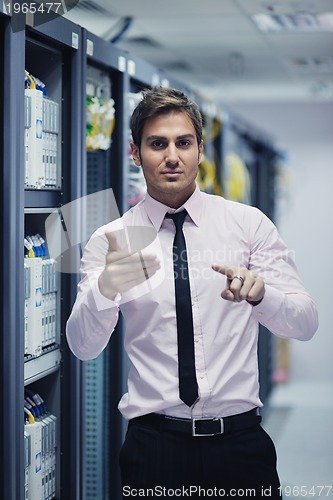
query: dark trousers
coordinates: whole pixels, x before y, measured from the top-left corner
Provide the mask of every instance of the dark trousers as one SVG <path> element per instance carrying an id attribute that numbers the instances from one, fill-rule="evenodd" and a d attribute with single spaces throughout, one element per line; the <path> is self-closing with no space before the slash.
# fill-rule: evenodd
<path id="1" fill-rule="evenodd" d="M 274 499 L 281 498 L 279 478 L 276 469 L 276 452 L 272 440 L 259 424 L 252 428 L 210 437 L 195 437 L 179 432 L 162 431 L 136 423 L 130 423 L 120 455 L 120 463 L 124 498 L 189 498 L 193 499 L 230 497 L 235 498 L 267 498 Z"/>

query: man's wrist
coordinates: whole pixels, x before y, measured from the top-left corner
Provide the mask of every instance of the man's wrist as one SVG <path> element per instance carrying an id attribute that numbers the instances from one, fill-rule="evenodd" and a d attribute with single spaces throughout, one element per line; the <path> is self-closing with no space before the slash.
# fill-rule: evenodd
<path id="1" fill-rule="evenodd" d="M 259 305 L 262 301 L 264 297 L 263 296 L 260 300 L 256 301 L 251 301 L 247 300 L 247 301 L 250 305 L 255 306 Z"/>

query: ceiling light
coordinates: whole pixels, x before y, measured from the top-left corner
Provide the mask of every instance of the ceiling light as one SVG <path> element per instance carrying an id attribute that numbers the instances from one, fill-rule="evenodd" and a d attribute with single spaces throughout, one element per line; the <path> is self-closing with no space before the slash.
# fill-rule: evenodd
<path id="1" fill-rule="evenodd" d="M 303 57 L 293 58 L 288 61 L 289 67 L 294 71 L 300 73 L 304 73 L 308 74 L 313 73 L 333 73 L 333 56 L 329 56 L 327 57 Z"/>
<path id="2" fill-rule="evenodd" d="M 328 12 L 316 14 L 311 13 L 299 12 L 300 13 L 280 14 L 273 14 L 261 13 L 253 15 L 252 18 L 255 23 L 260 30 L 266 32 L 277 32 L 296 31 L 300 32 L 309 31 L 333 31 L 333 12 Z"/>

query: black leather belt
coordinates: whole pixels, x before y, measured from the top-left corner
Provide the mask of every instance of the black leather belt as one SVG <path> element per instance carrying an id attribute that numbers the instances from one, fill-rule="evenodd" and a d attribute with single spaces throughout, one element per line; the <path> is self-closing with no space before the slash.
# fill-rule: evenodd
<path id="1" fill-rule="evenodd" d="M 233 432 L 253 427 L 257 425 L 261 422 L 261 416 L 258 415 L 258 409 L 256 408 L 247 412 L 222 418 L 201 418 L 185 419 L 172 417 L 153 413 L 134 418 L 129 423 L 130 425 L 137 424 L 150 427 L 163 431 L 171 431 L 187 433 L 195 437 L 210 436 Z"/>

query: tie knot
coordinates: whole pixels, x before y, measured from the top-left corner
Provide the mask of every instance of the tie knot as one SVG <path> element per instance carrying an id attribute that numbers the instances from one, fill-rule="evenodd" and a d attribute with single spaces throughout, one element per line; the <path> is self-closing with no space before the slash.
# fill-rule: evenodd
<path id="1" fill-rule="evenodd" d="M 183 211 L 175 213 L 169 214 L 171 213 L 167 213 L 165 217 L 173 220 L 175 225 L 177 229 L 182 228 L 187 212 L 188 211 L 184 210 Z"/>

